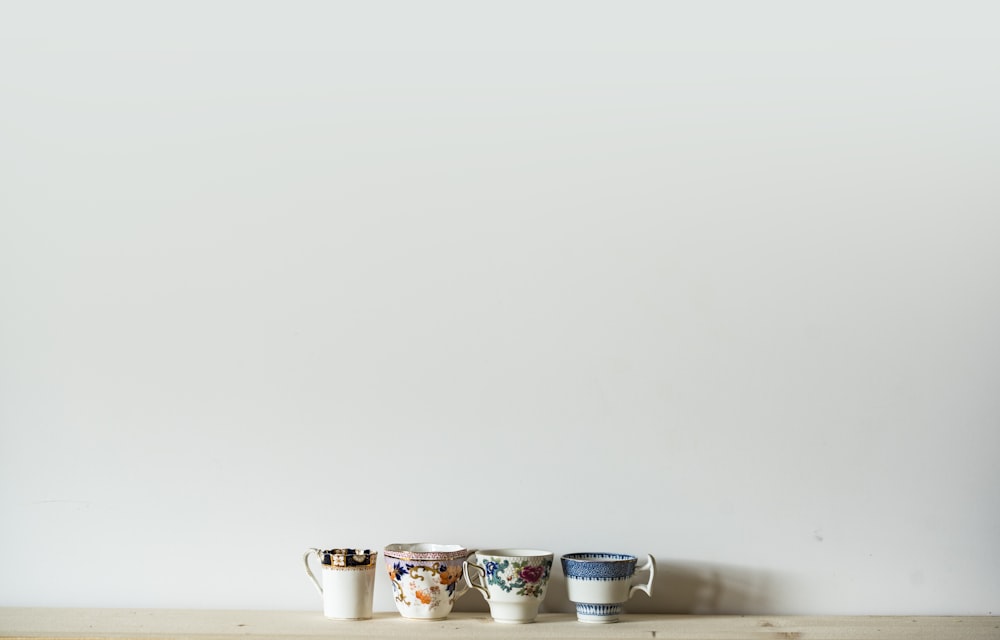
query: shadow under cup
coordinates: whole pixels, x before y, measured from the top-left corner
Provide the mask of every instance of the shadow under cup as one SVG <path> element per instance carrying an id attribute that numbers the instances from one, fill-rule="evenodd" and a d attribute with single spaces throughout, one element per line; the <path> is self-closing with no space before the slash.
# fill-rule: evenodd
<path id="1" fill-rule="evenodd" d="M 473 552 L 477 562 L 465 561 L 465 578 L 469 586 L 481 592 L 488 602 L 492 618 L 499 623 L 531 623 L 537 616 L 539 607 L 544 598 L 553 560 L 553 552 L 530 549 L 490 549 Z M 475 583 L 474 574 L 478 577 L 479 584 Z"/>
<path id="2" fill-rule="evenodd" d="M 576 606 L 578 621 L 592 623 L 612 623 L 618 621 L 625 602 L 637 591 L 642 591 L 649 596 L 655 575 L 655 559 L 649 555 L 645 564 L 637 568 L 638 559 L 633 555 L 609 553 L 575 553 L 562 556 L 561 561 L 567 584 L 568 597 Z M 632 584 L 632 578 L 636 571 L 648 570 L 650 575 L 647 584 Z"/>

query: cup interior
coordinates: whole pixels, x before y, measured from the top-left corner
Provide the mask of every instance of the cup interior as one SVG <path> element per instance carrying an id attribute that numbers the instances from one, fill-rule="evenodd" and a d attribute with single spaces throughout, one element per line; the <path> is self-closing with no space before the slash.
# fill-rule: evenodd
<path id="1" fill-rule="evenodd" d="M 384 551 L 385 557 L 398 559 L 444 561 L 451 560 L 463 560 L 471 553 L 461 545 L 429 543 L 395 543 L 386 546 Z"/>
<path id="2" fill-rule="evenodd" d="M 523 559 L 552 557 L 554 553 L 544 550 L 516 548 L 502 548 L 498 549 L 481 549 L 474 552 L 478 558 L 486 557 L 523 558 Z"/>

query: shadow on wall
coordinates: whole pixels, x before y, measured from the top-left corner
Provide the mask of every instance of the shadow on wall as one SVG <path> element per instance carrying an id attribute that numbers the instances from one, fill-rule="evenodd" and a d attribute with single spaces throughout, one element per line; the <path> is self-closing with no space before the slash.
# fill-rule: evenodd
<path id="1" fill-rule="evenodd" d="M 683 563 L 658 560 L 655 578 L 650 598 L 640 591 L 624 606 L 627 613 L 670 614 L 753 614 L 772 613 L 780 608 L 780 604 L 772 601 L 770 585 L 774 575 L 759 569 L 703 563 Z M 555 564 L 548 591 L 541 611 L 571 613 L 575 611 L 574 604 L 567 599 L 565 578 Z M 641 572 L 632 583 L 644 583 L 648 574 Z"/>
<path id="2" fill-rule="evenodd" d="M 485 598 L 476 590 L 470 588 L 467 592 L 455 602 L 453 610 L 457 612 L 474 612 L 476 613 L 489 612 L 489 607 Z"/>

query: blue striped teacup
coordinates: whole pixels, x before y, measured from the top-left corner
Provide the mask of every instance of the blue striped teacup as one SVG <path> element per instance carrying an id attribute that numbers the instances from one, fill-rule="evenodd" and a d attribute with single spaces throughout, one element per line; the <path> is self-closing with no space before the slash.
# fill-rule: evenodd
<path id="1" fill-rule="evenodd" d="M 562 569 L 567 581 L 568 598 L 576 604 L 577 618 L 580 622 L 595 623 L 612 623 L 618 621 L 624 604 L 637 590 L 650 595 L 655 575 L 655 559 L 649 554 L 645 563 L 637 569 L 638 559 L 633 555 L 612 553 L 573 553 L 561 556 Z M 648 583 L 632 585 L 632 578 L 636 571 L 649 570 Z"/>

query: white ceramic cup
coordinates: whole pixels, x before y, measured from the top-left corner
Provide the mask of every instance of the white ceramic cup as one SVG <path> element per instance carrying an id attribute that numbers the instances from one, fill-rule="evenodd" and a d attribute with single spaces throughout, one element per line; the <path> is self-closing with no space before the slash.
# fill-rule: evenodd
<path id="1" fill-rule="evenodd" d="M 553 560 L 553 552 L 529 549 L 490 549 L 473 552 L 477 563 L 467 560 L 465 564 L 465 579 L 469 586 L 481 592 L 488 601 L 492 618 L 500 623 L 531 623 L 537 616 L 539 607 L 544 598 Z M 479 584 L 474 581 L 473 572 L 478 576 Z"/>
<path id="2" fill-rule="evenodd" d="M 468 591 L 467 585 L 461 580 L 463 576 L 463 564 L 470 552 L 462 546 L 430 543 L 397 543 L 386 546 L 384 550 L 385 563 L 392 583 L 394 600 L 399 613 L 405 618 L 417 620 L 439 620 L 448 616 L 453 608 L 454 602 Z"/>
<path id="3" fill-rule="evenodd" d="M 637 568 L 637 557 L 625 554 L 606 553 L 573 553 L 561 557 L 563 571 L 566 578 L 569 599 L 576 604 L 577 618 L 580 622 L 597 623 L 612 623 L 618 621 L 625 602 L 640 590 L 650 596 L 655 574 L 655 559 L 649 554 L 645 564 Z M 634 572 L 648 570 L 650 575 L 647 584 L 631 584 Z"/>
<path id="4" fill-rule="evenodd" d="M 328 550 L 310 549 L 303 554 L 303 560 L 307 574 L 322 597 L 324 616 L 333 619 L 356 620 L 371 619 L 373 611 L 373 597 L 376 562 L 378 552 L 365 549 L 341 548 Z M 322 585 L 318 580 L 310 567 L 309 560 L 313 556 L 317 557 L 322 568 Z"/>

